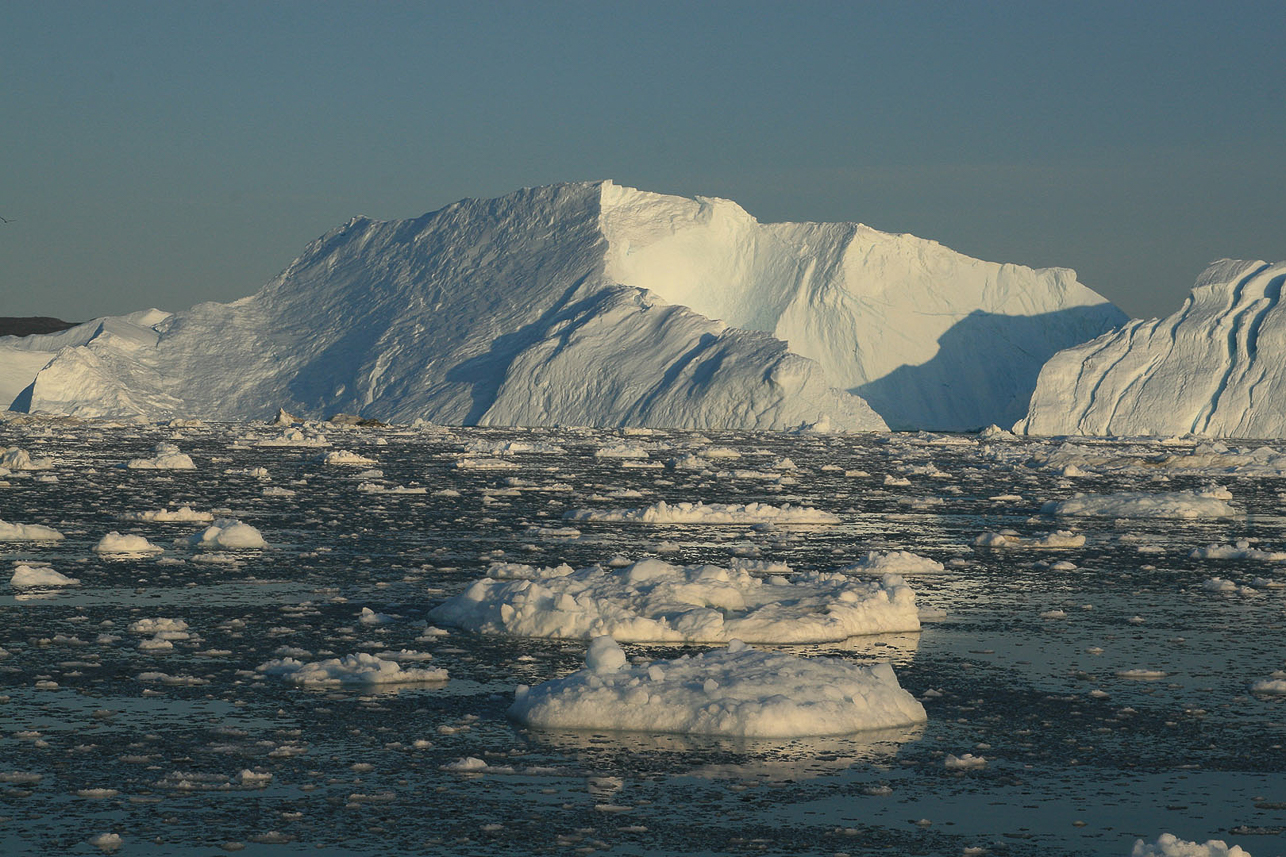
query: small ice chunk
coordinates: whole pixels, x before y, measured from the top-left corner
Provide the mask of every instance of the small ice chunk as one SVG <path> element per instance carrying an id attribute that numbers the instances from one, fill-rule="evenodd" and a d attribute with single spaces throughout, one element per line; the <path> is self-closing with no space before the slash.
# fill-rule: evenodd
<path id="1" fill-rule="evenodd" d="M 944 767 L 949 770 L 962 770 L 981 769 L 987 765 L 987 759 L 967 753 L 960 756 L 952 754 L 948 754 L 944 761 Z"/>
<path id="2" fill-rule="evenodd" d="M 617 672 L 626 665 L 627 659 L 623 650 L 610 635 L 603 635 L 594 638 L 590 643 L 586 657 L 586 665 L 593 672 L 600 674 L 605 674 Z"/>

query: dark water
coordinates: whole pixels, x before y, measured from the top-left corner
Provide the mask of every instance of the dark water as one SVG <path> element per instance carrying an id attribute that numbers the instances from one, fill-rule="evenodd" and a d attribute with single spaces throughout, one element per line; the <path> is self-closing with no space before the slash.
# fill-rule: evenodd
<path id="1" fill-rule="evenodd" d="M 918 435 L 843 437 L 670 433 L 635 436 L 586 431 L 323 429 L 333 446 L 375 458 L 373 467 L 323 465 L 319 448 L 254 446 L 281 433 L 267 426 L 161 427 L 2 422 L 0 443 L 54 459 L 53 470 L 14 474 L 0 490 L 0 520 L 56 527 L 64 542 L 0 542 L 0 699 L 0 850 L 7 854 L 99 853 L 87 840 L 108 831 L 122 835 L 122 853 L 771 854 L 1128 854 L 1136 838 L 1228 839 L 1257 856 L 1286 853 L 1286 697 L 1252 694 L 1250 684 L 1286 667 L 1286 606 L 1282 563 L 1190 560 L 1191 548 L 1249 538 L 1266 551 L 1286 549 L 1278 476 L 1166 468 L 1156 447 L 1098 444 L 1138 462 L 1071 479 L 1039 462 L 1057 442 Z M 924 702 L 931 719 L 921 728 L 840 738 L 751 743 L 670 736 L 530 733 L 505 718 L 512 691 L 580 667 L 584 643 L 426 635 L 426 611 L 483 574 L 492 560 L 581 565 L 660 554 L 670 562 L 728 562 L 735 556 L 789 563 L 794 570 L 836 569 L 874 550 L 906 549 L 948 563 L 944 573 L 909 578 L 923 608 L 942 612 L 919 633 L 787 649 L 805 655 L 892 661 L 902 684 Z M 255 673 L 256 665 L 298 649 L 309 659 L 404 648 L 427 653 L 451 675 L 446 684 L 307 690 Z M 569 508 L 638 508 L 661 500 L 812 505 L 839 514 L 841 525 L 818 527 L 566 525 Z M 1042 503 L 1074 493 L 1201 488 L 1214 481 L 1229 488 L 1244 516 L 1226 520 L 1058 521 L 1038 514 Z M 176 543 L 204 524 L 127 522 L 122 514 L 185 505 L 247 522 L 262 531 L 270 549 L 212 556 Z M 979 533 L 1007 528 L 1032 538 L 1069 526 L 1089 538 L 1083 548 L 1054 551 L 974 548 Z M 742 456 L 707 459 L 707 469 L 629 467 L 594 452 L 621 443 L 644 447 L 661 464 L 714 445 Z M 36 560 L 82 581 L 80 586 L 29 598 L 6 586 L 12 564 Z M 457 468 L 467 445 L 513 440 L 562 449 L 505 456 L 517 469 Z M 185 619 L 191 637 L 162 652 L 142 651 L 129 623 L 156 616 Z M 107 560 L 91 550 L 108 530 L 139 533 L 167 551 L 158 558 Z M 166 440 L 195 460 L 193 472 L 124 469 Z M 1201 587 L 1212 576 L 1259 584 L 1251 593 L 1219 594 Z M 486 760 L 488 773 L 467 775 L 441 769 L 466 756 Z M 985 756 L 983 769 L 948 770 L 946 754 Z M 428 488 L 425 494 L 364 493 L 359 484 Z M 671 658 L 688 648 L 626 646 L 628 653 Z M 360 623 L 363 606 L 396 618 L 381 625 Z M 1165 673 L 1151 680 L 1118 676 L 1129 669 Z M 139 679 L 151 671 L 183 683 Z"/>

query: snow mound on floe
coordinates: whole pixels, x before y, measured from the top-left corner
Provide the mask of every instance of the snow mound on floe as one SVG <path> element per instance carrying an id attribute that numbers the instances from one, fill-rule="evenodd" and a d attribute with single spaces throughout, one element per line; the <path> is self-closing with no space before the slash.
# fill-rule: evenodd
<path id="1" fill-rule="evenodd" d="M 305 417 L 344 412 L 388 421 L 494 425 L 589 425 L 767 429 L 871 430 L 894 424 L 935 428 L 968 428 L 1021 418 L 1041 364 L 1058 349 L 1086 341 L 1126 319 L 1066 269 L 1039 270 L 977 261 L 929 241 L 852 224 L 761 224 L 729 200 L 665 196 L 599 182 L 528 189 L 494 200 L 466 200 L 413 220 L 381 222 L 359 217 L 317 240 L 278 277 L 254 295 L 228 304 L 205 303 L 173 315 L 155 312 L 90 323 L 60 334 L 0 341 L 0 390 L 17 391 L 14 409 L 76 415 L 268 419 L 282 407 Z"/>
<path id="2" fill-rule="evenodd" d="M 608 633 L 619 641 L 727 642 L 736 639 L 759 643 L 814 643 L 838 641 L 859 635 L 920 630 L 914 591 L 897 575 L 885 575 L 877 582 L 862 581 L 845 574 L 812 572 L 763 578 L 744 570 L 707 565 L 677 566 L 650 558 L 621 568 L 543 569 L 506 564 L 500 571 L 507 579 L 483 578 L 430 612 L 432 621 L 481 633 L 527 637 L 587 639 Z"/>
<path id="3" fill-rule="evenodd" d="M 669 503 L 661 501 L 648 507 L 632 509 L 587 510 L 583 509 L 571 510 L 564 514 L 563 519 L 577 521 L 623 522 L 653 524 L 704 524 L 709 525 L 732 524 L 834 524 L 840 521 L 839 516 L 811 507 L 800 507 L 787 504 L 780 507 L 756 502 L 743 505 L 699 502 L 685 502 Z"/>
<path id="4" fill-rule="evenodd" d="M 1164 319 L 1134 320 L 1118 330 L 1055 354 L 1041 370 L 1027 416 L 1015 426 L 1015 431 L 1046 435 L 1198 435 L 1264 438 L 1286 437 L 1286 308 L 1281 301 L 1286 262 L 1221 260 L 1205 271 L 1179 311 Z"/>
<path id="5" fill-rule="evenodd" d="M 531 728 L 655 732 L 754 738 L 785 738 L 841 734 L 911 725 L 927 720 L 924 707 L 900 686 L 889 664 L 860 665 L 824 658 L 806 659 L 786 654 L 757 651 L 735 640 L 725 649 L 630 667 L 622 650 L 609 636 L 592 641 L 585 669 L 534 687 L 519 686 L 508 714 Z"/>

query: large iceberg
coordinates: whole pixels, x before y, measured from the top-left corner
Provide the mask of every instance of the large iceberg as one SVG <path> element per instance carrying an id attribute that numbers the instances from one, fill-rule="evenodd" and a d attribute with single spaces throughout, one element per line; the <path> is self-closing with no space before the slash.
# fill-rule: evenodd
<path id="1" fill-rule="evenodd" d="M 1066 269 L 1037 269 L 977 261 L 926 240 L 849 223 L 760 223 L 732 201 L 659 195 L 599 181 L 526 190 L 493 200 L 465 200 L 412 220 L 383 222 L 359 217 L 317 240 L 278 277 L 254 295 L 227 304 L 205 303 L 172 315 L 153 311 L 91 322 L 57 334 L 0 339 L 0 395 L 12 395 L 12 409 L 86 416 L 269 418 L 280 408 L 312 417 L 343 412 L 389 421 L 430 420 L 450 424 L 646 426 L 686 428 L 865 430 L 898 427 L 964 429 L 1021 418 L 1040 367 L 1057 350 L 1094 338 L 1126 318 Z"/>
<path id="2" fill-rule="evenodd" d="M 1027 417 L 1015 426 L 1015 430 L 1038 435 L 1199 435 L 1263 438 L 1286 436 L 1286 314 L 1279 298 L 1286 275 L 1286 263 L 1223 260 L 1206 269 L 1180 310 L 1166 319 L 1134 320 L 1121 329 L 1054 355 L 1041 371 Z"/>

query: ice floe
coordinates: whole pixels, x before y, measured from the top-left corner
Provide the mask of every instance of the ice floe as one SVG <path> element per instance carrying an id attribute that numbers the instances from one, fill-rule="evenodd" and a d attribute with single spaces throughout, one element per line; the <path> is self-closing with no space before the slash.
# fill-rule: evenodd
<path id="1" fill-rule="evenodd" d="M 593 521 L 656 524 L 757 524 L 762 523 L 785 524 L 836 524 L 841 520 L 837 515 L 810 507 L 801 507 L 788 504 L 777 506 L 755 502 L 743 505 L 733 504 L 694 502 L 669 503 L 662 501 L 644 508 L 600 510 L 578 509 L 567 511 L 563 518 L 574 521 Z"/>
<path id="2" fill-rule="evenodd" d="M 123 520 L 145 522 L 162 522 L 166 523 L 177 522 L 187 523 L 191 522 L 196 523 L 212 521 L 214 517 L 212 513 L 193 510 L 190 506 L 185 505 L 173 510 L 167 509 L 151 510 L 136 512 L 127 512 L 121 515 Z"/>
<path id="3" fill-rule="evenodd" d="M 5 448 L 0 446 L 0 469 L 6 469 L 12 471 L 32 471 L 47 470 L 53 468 L 53 461 L 48 458 L 34 458 L 26 451 L 17 447 Z"/>
<path id="4" fill-rule="evenodd" d="M 102 537 L 92 550 L 97 553 L 108 555 L 142 555 L 162 553 L 164 549 L 151 543 L 144 536 L 133 534 L 124 534 L 114 531 L 110 531 Z"/>
<path id="5" fill-rule="evenodd" d="M 1209 840 L 1203 844 L 1179 839 L 1174 834 L 1162 833 L 1154 843 L 1147 843 L 1141 839 L 1136 840 L 1130 857 L 1252 857 L 1249 853 L 1236 845 L 1228 846 L 1224 840 Z"/>
<path id="6" fill-rule="evenodd" d="M 80 580 L 62 574 L 51 567 L 43 565 L 34 565 L 20 564 L 15 567 L 10 580 L 10 586 L 16 589 L 25 589 L 72 586 L 80 584 Z"/>
<path id="7" fill-rule="evenodd" d="M 43 525 L 12 523 L 0 520 L 0 541 L 55 541 L 64 539 L 64 535 L 57 530 Z"/>
<path id="8" fill-rule="evenodd" d="M 657 559 L 646 559 L 622 568 L 590 567 L 573 571 L 568 566 L 546 569 L 510 564 L 495 568 L 497 574 L 510 579 L 483 578 L 430 612 L 433 621 L 482 633 L 529 637 L 590 638 L 608 633 L 620 641 L 675 641 L 726 642 L 736 639 L 759 643 L 794 643 L 839 641 L 858 635 L 920 630 L 913 590 L 896 574 L 886 574 L 877 582 L 866 582 L 842 573 L 805 572 L 791 576 L 759 577 L 745 570 L 708 565 L 676 566 Z"/>
<path id="9" fill-rule="evenodd" d="M 542 729 L 635 731 L 727 736 L 743 738 L 781 738 L 843 734 L 915 724 L 928 719 L 922 705 L 900 686 L 889 664 L 858 665 L 830 658 L 807 658 L 756 650 L 735 639 L 724 649 L 632 666 L 617 643 L 606 635 L 592 640 L 583 670 L 533 687 L 519 686 L 508 714 L 527 726 Z"/>
<path id="10" fill-rule="evenodd" d="M 259 549 L 266 548 L 267 544 L 257 528 L 234 519 L 219 519 L 203 531 L 188 538 L 189 543 L 195 546 L 208 549 Z"/>
<path id="11" fill-rule="evenodd" d="M 304 685 L 338 685 L 347 684 L 368 685 L 446 681 L 449 677 L 446 669 L 407 668 L 392 660 L 365 653 L 357 653 L 340 657 L 305 663 L 293 658 L 274 659 L 260 665 L 255 669 L 260 673 L 281 678 L 290 683 Z"/>
<path id="12" fill-rule="evenodd" d="M 1211 489 L 1203 492 L 1187 491 L 1163 493 L 1132 492 L 1098 495 L 1079 493 L 1066 500 L 1046 502 L 1041 511 L 1045 515 L 1121 518 L 1179 518 L 1184 519 L 1236 517 L 1239 513 L 1228 502 L 1232 495 L 1225 489 Z"/>
<path id="13" fill-rule="evenodd" d="M 157 444 L 155 449 L 156 455 L 150 458 L 136 458 L 128 461 L 125 467 L 132 469 L 195 470 L 195 464 L 189 455 L 182 453 L 176 445 L 169 443 L 164 442 Z"/>

